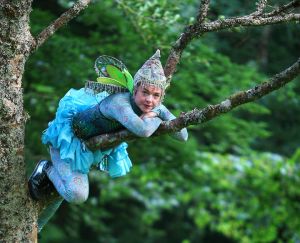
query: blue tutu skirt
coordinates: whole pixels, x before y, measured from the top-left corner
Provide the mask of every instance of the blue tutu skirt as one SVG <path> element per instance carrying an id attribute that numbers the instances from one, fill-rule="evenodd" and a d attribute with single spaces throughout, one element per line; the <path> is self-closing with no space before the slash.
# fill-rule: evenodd
<path id="1" fill-rule="evenodd" d="M 57 149 L 59 149 L 61 158 L 71 165 L 72 170 L 82 173 L 87 174 L 93 164 L 98 165 L 100 170 L 107 170 L 111 177 L 117 177 L 122 176 L 129 172 L 132 165 L 126 150 L 127 146 L 127 143 L 122 143 L 115 148 L 103 151 L 98 150 L 96 151 L 92 151 L 87 148 L 82 140 L 75 136 L 72 129 L 72 119 L 75 114 L 81 111 L 83 111 L 99 103 L 103 99 L 109 95 L 107 92 L 102 92 L 96 95 L 87 93 L 84 88 L 78 90 L 72 89 L 68 91 L 64 97 L 60 100 L 55 119 L 48 124 L 48 128 L 43 133 L 42 138 L 42 142 Z"/>

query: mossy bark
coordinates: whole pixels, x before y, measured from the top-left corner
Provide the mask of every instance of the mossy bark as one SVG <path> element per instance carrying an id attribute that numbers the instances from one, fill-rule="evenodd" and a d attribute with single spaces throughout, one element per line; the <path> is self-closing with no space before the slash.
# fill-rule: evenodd
<path id="1" fill-rule="evenodd" d="M 32 0 L 1 0 L 0 3 L 0 104 L 0 242 L 37 242 L 37 215 L 51 202 L 56 199 L 57 194 L 49 195 L 48 199 L 37 202 L 33 202 L 28 193 L 27 179 L 25 174 L 26 168 L 24 160 L 24 143 L 25 123 L 28 116 L 23 109 L 23 100 L 22 79 L 25 63 L 28 57 L 61 27 L 79 14 L 84 9 L 88 6 L 91 0 L 79 0 L 67 11 L 51 24 L 35 38 L 30 34 L 29 17 L 31 10 Z"/>
<path id="2" fill-rule="evenodd" d="M 27 181 L 25 173 L 24 150 L 24 130 L 26 119 L 26 115 L 23 109 L 22 77 L 24 70 L 24 65 L 30 51 L 32 43 L 32 37 L 29 30 L 29 16 L 31 9 L 32 0 L 11 0 L 9 1 L 0 1 L 0 107 L 0 208 L 0 242 L 36 242 L 36 223 L 37 212 L 36 208 L 28 195 L 27 185 Z"/>

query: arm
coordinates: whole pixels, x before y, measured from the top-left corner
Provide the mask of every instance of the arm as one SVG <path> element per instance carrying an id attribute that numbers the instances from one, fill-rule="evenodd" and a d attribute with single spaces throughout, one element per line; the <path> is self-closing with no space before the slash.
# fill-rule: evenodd
<path id="1" fill-rule="evenodd" d="M 176 118 L 165 106 L 161 104 L 162 105 L 160 105 L 156 107 L 152 110 L 153 112 L 157 113 L 158 117 L 159 117 L 164 121 L 168 121 L 176 119 Z M 176 139 L 182 141 L 187 141 L 188 137 L 188 133 L 186 128 L 182 128 L 179 132 L 172 133 L 171 136 Z"/>
<path id="2" fill-rule="evenodd" d="M 128 93 L 122 93 L 118 94 L 112 95 L 103 100 L 101 104 L 100 109 L 103 115 L 108 118 L 116 120 L 122 124 L 126 128 L 130 131 L 138 136 L 143 137 L 148 137 L 152 135 L 158 128 L 162 121 L 159 117 L 149 118 L 146 117 L 142 119 L 136 114 L 134 112 L 131 106 L 130 101 L 130 97 Z"/>

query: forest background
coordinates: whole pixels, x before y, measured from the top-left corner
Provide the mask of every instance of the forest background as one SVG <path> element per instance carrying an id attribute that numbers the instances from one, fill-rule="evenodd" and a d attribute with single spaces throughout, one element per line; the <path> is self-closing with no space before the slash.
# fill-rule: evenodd
<path id="1" fill-rule="evenodd" d="M 90 195 L 88 201 L 81 205 L 63 204 L 49 224 L 43 229 L 41 242 L 244 242 L 300 242 L 300 153 L 299 144 L 300 102 L 299 95 L 300 87 L 299 78 L 283 88 L 254 103 L 244 105 L 205 124 L 189 127 L 190 140 L 186 143 L 177 142 L 166 136 L 135 141 L 129 143 L 129 153 L 134 165 L 132 172 L 123 178 L 112 180 L 104 173 L 94 170 L 90 173 Z M 41 133 L 53 118 L 60 98 L 71 88 L 82 88 L 86 80 L 96 80 L 96 74 L 93 68 L 93 62 L 100 55 L 111 55 L 123 61 L 132 74 L 160 47 L 164 64 L 171 45 L 186 24 L 192 22 L 200 3 L 196 0 L 181 1 L 177 0 L 119 1 L 95 1 L 80 15 L 57 33 L 27 61 L 24 78 L 24 93 L 25 107 L 30 116 L 26 126 L 26 159 L 29 175 L 38 159 L 49 158 L 46 147 L 40 143 Z M 255 28 L 236 28 L 228 32 L 209 33 L 190 44 L 184 52 L 165 99 L 165 104 L 174 114 L 220 102 L 236 91 L 248 89 L 292 64 L 299 56 L 300 23 L 292 23 Z M 35 35 L 74 3 L 66 0 L 34 1 L 31 16 L 31 30 Z M 253 11 L 254 1 L 212 1 L 208 17 L 221 18 L 240 15 Z M 270 8 L 283 1 L 269 1 Z"/>

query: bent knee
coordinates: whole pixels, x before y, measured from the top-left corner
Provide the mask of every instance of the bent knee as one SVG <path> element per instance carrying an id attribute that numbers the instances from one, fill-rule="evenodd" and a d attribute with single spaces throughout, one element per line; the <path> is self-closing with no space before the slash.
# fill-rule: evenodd
<path id="1" fill-rule="evenodd" d="M 86 201 L 88 197 L 88 190 L 87 190 L 80 188 L 70 188 L 66 191 L 65 200 L 71 203 L 82 203 Z"/>
<path id="2" fill-rule="evenodd" d="M 66 193 L 65 197 L 66 201 L 73 203 L 81 203 L 87 200 L 89 192 L 89 190 L 88 181 L 84 178 L 78 177 L 74 177 L 68 184 L 66 188 L 65 195 Z"/>
<path id="3" fill-rule="evenodd" d="M 88 197 L 88 193 L 76 193 L 70 198 L 69 202 L 71 203 L 75 203 L 77 204 L 82 203 L 86 201 Z"/>

